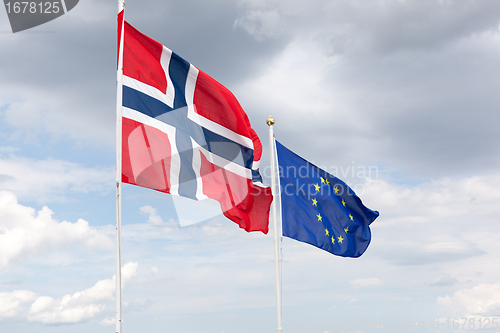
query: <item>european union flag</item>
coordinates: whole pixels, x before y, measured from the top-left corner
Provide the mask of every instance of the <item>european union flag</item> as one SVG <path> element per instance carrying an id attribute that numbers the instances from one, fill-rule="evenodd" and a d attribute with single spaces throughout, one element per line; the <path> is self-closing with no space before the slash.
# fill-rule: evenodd
<path id="1" fill-rule="evenodd" d="M 359 197 L 344 182 L 305 160 L 276 141 L 280 181 L 282 216 L 282 232 L 284 236 L 313 245 L 339 256 L 350 257 L 359 257 L 364 253 L 371 240 L 371 233 L 369 226 L 380 214 L 364 206 Z"/>

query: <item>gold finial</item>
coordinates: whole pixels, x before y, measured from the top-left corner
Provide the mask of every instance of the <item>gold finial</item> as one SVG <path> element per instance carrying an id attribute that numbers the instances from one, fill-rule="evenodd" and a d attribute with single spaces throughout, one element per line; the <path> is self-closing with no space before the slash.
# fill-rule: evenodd
<path id="1" fill-rule="evenodd" d="M 269 126 L 273 126 L 275 123 L 275 121 L 273 117 L 271 116 L 270 115 L 266 121 L 267 125 Z"/>

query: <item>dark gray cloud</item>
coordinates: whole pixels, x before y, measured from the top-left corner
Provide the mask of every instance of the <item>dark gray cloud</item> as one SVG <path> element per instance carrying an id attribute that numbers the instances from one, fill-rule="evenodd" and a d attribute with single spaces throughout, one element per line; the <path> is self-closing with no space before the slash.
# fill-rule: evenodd
<path id="1" fill-rule="evenodd" d="M 303 155 L 321 165 L 375 164 L 396 166 L 408 178 L 426 179 L 445 176 L 458 176 L 493 172 L 499 165 L 498 105 L 500 101 L 495 88 L 500 65 L 497 46 L 500 5 L 497 1 L 396 1 L 380 2 L 330 1 L 302 2 L 220 1 L 152 2 L 148 1 L 134 2 L 128 1 L 126 19 L 141 31 L 164 44 L 231 89 L 239 98 L 263 141 L 267 141 L 265 119 L 270 114 L 275 115 L 278 139 Z M 112 147 L 114 139 L 116 35 L 116 4 L 85 1 L 65 16 L 27 32 L 0 36 L 2 65 L 0 69 L 3 105 L 6 110 L 11 102 L 18 101 L 27 118 L 40 119 L 42 126 L 23 126 L 26 132 L 46 131 L 59 138 L 68 136 L 81 141 L 95 140 Z M 11 105 L 11 111 L 0 112 L 14 127 L 23 128 L 12 116 L 21 113 Z M 39 106 L 30 108 L 21 106 L 26 101 Z M 280 64 L 285 67 L 272 73 Z"/>
<path id="2" fill-rule="evenodd" d="M 44 112 L 44 131 L 66 135 L 78 139 L 90 139 L 93 135 L 98 141 L 113 145 L 116 92 L 116 6 L 89 1 L 81 4 L 73 11 L 64 17 L 24 33 L 1 36 L 3 65 L 0 69 L 5 102 L 34 100 L 41 108 L 32 112 Z M 181 5 L 172 1 L 159 6 L 156 2 L 127 3 L 126 19 L 138 29 L 171 48 L 177 53 L 229 87 L 243 78 L 253 75 L 267 54 L 279 48 L 284 42 L 258 42 L 240 29 L 233 28 L 238 8 L 236 3 L 224 1 L 209 4 L 202 1 L 192 1 Z M 12 125 L 22 127 L 17 122 Z"/>
<path id="3" fill-rule="evenodd" d="M 291 93 L 287 101 L 282 93 L 278 102 L 270 106 L 260 105 L 269 113 L 273 113 L 278 121 L 276 129 L 281 135 L 277 137 L 319 164 L 338 165 L 350 165 L 352 161 L 365 164 L 392 165 L 404 170 L 406 178 L 429 179 L 435 177 L 468 175 L 495 172 L 499 163 L 499 136 L 496 128 L 499 118 L 497 110 L 500 100 L 494 88 L 500 68 L 497 45 L 500 4 L 492 1 L 478 2 L 456 2 L 414 1 L 374 3 L 337 1 L 329 3 L 317 3 L 306 11 L 311 15 L 302 15 L 293 28 L 296 39 L 313 41 L 319 49 L 311 49 L 311 63 L 303 59 L 293 64 L 310 70 L 317 66 L 313 52 L 321 51 L 327 57 L 339 59 L 336 64 L 326 68 L 316 77 L 320 78 L 314 87 L 296 77 L 297 85 L 304 84 L 302 91 L 306 97 L 311 90 L 317 90 L 317 95 L 311 94 L 308 102 L 298 105 L 296 96 Z M 293 79 L 293 73 L 288 77 L 284 75 L 281 84 Z M 318 99 L 324 103 L 318 109 Z M 276 91 L 276 85 L 267 88 Z M 256 101 L 252 108 L 258 108 Z"/>

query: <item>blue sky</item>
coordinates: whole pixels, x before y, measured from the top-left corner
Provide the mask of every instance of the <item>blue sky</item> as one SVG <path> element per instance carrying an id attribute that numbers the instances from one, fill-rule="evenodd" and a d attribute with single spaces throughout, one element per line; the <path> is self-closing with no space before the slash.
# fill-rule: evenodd
<path id="1" fill-rule="evenodd" d="M 286 238 L 280 242 L 282 257 L 283 320 L 284 332 L 366 332 L 391 330 L 447 331 L 490 328 L 500 324 L 499 242 L 500 158 L 499 143 L 500 3 L 496 1 L 321 1 L 151 1 L 127 2 L 126 18 L 133 26 L 166 46 L 229 88 L 237 96 L 264 145 L 262 172 L 268 185 L 270 174 L 266 117 L 274 115 L 276 137 L 287 147 L 350 184 L 368 207 L 381 213 L 372 226 L 372 242 L 362 258 L 345 259 Z M 114 332 L 115 200 L 116 3 L 84 0 L 62 17 L 24 32 L 12 34 L 5 10 L 0 12 L 0 332 Z M 194 332 L 240 332 L 275 331 L 276 320 L 272 233 L 246 233 L 205 203 L 196 203 L 124 184 L 123 193 L 123 331 Z M 468 318 L 468 325 L 453 330 L 453 318 Z M 202 222 L 181 228 L 185 220 Z"/>

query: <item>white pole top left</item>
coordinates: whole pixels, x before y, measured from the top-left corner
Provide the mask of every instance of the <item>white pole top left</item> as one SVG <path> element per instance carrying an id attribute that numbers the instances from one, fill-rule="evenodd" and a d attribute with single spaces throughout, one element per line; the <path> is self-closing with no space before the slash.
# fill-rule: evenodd
<path id="1" fill-rule="evenodd" d="M 125 0 L 118 0 L 118 13 L 120 13 L 124 8 L 125 10 Z"/>

